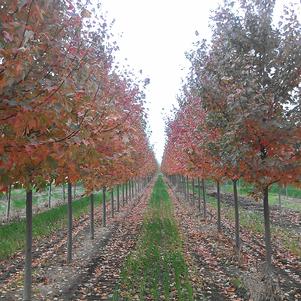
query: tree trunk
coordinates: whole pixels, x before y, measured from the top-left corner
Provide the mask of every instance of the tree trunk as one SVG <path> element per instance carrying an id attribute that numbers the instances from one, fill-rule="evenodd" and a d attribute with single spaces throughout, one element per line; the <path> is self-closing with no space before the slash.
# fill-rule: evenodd
<path id="1" fill-rule="evenodd" d="M 221 229 L 221 200 L 220 187 L 220 183 L 221 182 L 217 181 L 217 228 L 220 233 Z"/>
<path id="2" fill-rule="evenodd" d="M 48 198 L 48 208 L 51 208 L 51 203 L 52 189 L 52 184 L 50 181 L 49 185 Z"/>
<path id="3" fill-rule="evenodd" d="M 278 199 L 279 211 L 281 214 L 282 209 L 282 205 L 281 194 L 281 186 L 279 183 L 278 188 Z"/>
<path id="4" fill-rule="evenodd" d="M 201 194 L 200 183 L 200 179 L 199 176 L 197 181 L 198 185 L 198 209 L 200 213 L 201 210 Z"/>
<path id="5" fill-rule="evenodd" d="M 32 281 L 32 190 L 28 190 L 26 193 L 26 235 L 25 256 L 25 261 L 24 282 L 24 301 L 30 301 L 31 299 Z"/>
<path id="6" fill-rule="evenodd" d="M 263 192 L 263 196 L 264 214 L 265 234 L 265 241 L 266 255 L 267 267 L 267 271 L 270 272 L 272 267 L 272 253 L 271 240 L 270 221 L 269 205 L 268 200 L 268 187 L 266 187 Z"/>
<path id="7" fill-rule="evenodd" d="M 125 204 L 125 195 L 124 182 L 122 185 L 122 201 L 124 207 Z"/>
<path id="8" fill-rule="evenodd" d="M 125 190 L 126 194 L 125 193 L 126 196 L 126 203 L 128 203 L 128 182 L 125 183 L 125 188 L 126 192 Z"/>
<path id="9" fill-rule="evenodd" d="M 93 193 L 91 193 L 90 198 L 90 237 L 93 241 L 94 237 L 94 197 Z"/>
<path id="10" fill-rule="evenodd" d="M 102 203 L 103 207 L 102 205 L 103 209 L 103 222 L 102 220 L 103 227 L 106 227 L 106 187 L 104 187 L 103 190 L 103 198 Z"/>
<path id="11" fill-rule="evenodd" d="M 67 262 L 68 264 L 71 263 L 72 259 L 72 185 L 69 181 L 68 183 L 68 193 L 67 212 L 67 221 L 68 225 L 67 234 Z"/>
<path id="12" fill-rule="evenodd" d="M 206 180 L 202 179 L 202 184 L 203 200 L 203 214 L 205 220 L 207 216 L 206 196 L 206 192 L 205 181 Z"/>
<path id="13" fill-rule="evenodd" d="M 237 184 L 237 180 L 233 180 L 233 192 L 234 200 L 235 218 L 235 241 L 236 251 L 238 255 L 240 252 L 240 234 L 239 217 L 239 208 L 238 199 Z"/>
<path id="14" fill-rule="evenodd" d="M 193 199 L 193 203 L 195 203 L 195 181 L 193 177 L 192 182 L 192 189 Z"/>
<path id="15" fill-rule="evenodd" d="M 117 188 L 117 212 L 121 211 L 120 210 L 120 188 L 119 190 L 120 186 L 118 183 Z"/>
<path id="16" fill-rule="evenodd" d="M 189 180 L 188 176 L 186 176 L 186 180 L 187 190 L 187 199 L 189 202 Z"/>
<path id="17" fill-rule="evenodd" d="M 114 190 L 112 186 L 111 193 L 111 216 L 114 217 Z"/>
<path id="18" fill-rule="evenodd" d="M 7 207 L 6 218 L 8 222 L 10 218 L 11 202 L 11 185 L 8 186 L 7 199 Z"/>
<path id="19" fill-rule="evenodd" d="M 65 187 L 65 183 L 64 182 L 62 188 L 63 186 L 63 200 L 65 204 L 66 198 Z"/>

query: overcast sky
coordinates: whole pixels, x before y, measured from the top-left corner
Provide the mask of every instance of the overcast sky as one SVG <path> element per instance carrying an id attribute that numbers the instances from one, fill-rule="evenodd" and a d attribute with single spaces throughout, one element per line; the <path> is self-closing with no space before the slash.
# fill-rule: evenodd
<path id="1" fill-rule="evenodd" d="M 188 62 L 185 58 L 185 52 L 192 48 L 192 43 L 196 40 L 195 31 L 199 31 L 199 37 L 210 38 L 209 21 L 210 10 L 216 8 L 220 0 L 108 0 L 102 0 L 103 9 L 107 14 L 109 20 L 116 19 L 113 29 L 120 49 L 118 59 L 122 61 L 126 58 L 129 65 L 136 71 L 142 69 L 144 77 L 150 77 L 150 82 L 146 94 L 149 110 L 149 122 L 152 133 L 151 140 L 159 163 L 163 153 L 165 141 L 163 114 L 169 111 L 176 102 L 176 96 L 181 86 L 181 80 L 187 73 Z M 285 0 L 278 0 L 279 4 L 285 2 Z M 117 36 L 122 33 L 122 37 Z"/>

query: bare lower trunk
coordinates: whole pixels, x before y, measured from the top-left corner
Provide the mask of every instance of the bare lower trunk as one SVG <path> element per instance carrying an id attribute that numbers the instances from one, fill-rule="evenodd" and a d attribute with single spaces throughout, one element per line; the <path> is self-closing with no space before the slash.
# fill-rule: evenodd
<path id="1" fill-rule="evenodd" d="M 7 207 L 6 216 L 7 222 L 10 218 L 11 202 L 11 185 L 9 185 L 7 195 Z"/>
<path id="2" fill-rule="evenodd" d="M 123 207 L 125 204 L 125 193 L 124 184 L 122 184 L 122 199 Z"/>
<path id="3" fill-rule="evenodd" d="M 235 218 L 235 243 L 237 254 L 239 254 L 240 250 L 240 234 L 239 217 L 239 208 L 238 201 L 237 184 L 237 180 L 233 180 L 233 192 L 234 200 Z"/>
<path id="4" fill-rule="evenodd" d="M 103 227 L 106 227 L 106 187 L 104 187 L 103 190 L 103 198 L 102 203 L 103 207 L 102 205 L 103 209 L 103 219 L 102 223 Z"/>
<path id="5" fill-rule="evenodd" d="M 72 259 L 72 186 L 70 182 L 68 182 L 68 193 L 67 212 L 67 222 L 68 226 L 67 233 L 67 263 L 71 263 Z"/>
<path id="6" fill-rule="evenodd" d="M 93 193 L 91 193 L 90 198 L 90 237 L 93 241 L 94 237 L 94 197 Z"/>
<path id="7" fill-rule="evenodd" d="M 31 299 L 32 281 L 32 190 L 28 190 L 26 193 L 26 235 L 25 256 L 25 261 L 24 282 L 24 301 L 30 301 Z"/>
<path id="8" fill-rule="evenodd" d="M 52 189 L 52 184 L 50 181 L 49 185 L 48 198 L 48 207 L 51 208 L 51 203 Z"/>
<path id="9" fill-rule="evenodd" d="M 197 181 L 198 185 L 198 209 L 200 213 L 201 210 L 201 194 L 200 183 L 200 179 L 199 176 Z"/>
<path id="10" fill-rule="evenodd" d="M 207 216 L 206 196 L 206 192 L 205 181 L 206 180 L 202 179 L 202 184 L 203 200 L 203 214 L 205 220 Z"/>
<path id="11" fill-rule="evenodd" d="M 192 189 L 193 199 L 193 203 L 195 203 L 195 181 L 193 177 L 192 182 Z"/>
<path id="12" fill-rule="evenodd" d="M 220 233 L 221 229 L 221 200 L 220 187 L 220 183 L 221 182 L 217 181 L 217 228 Z"/>
<path id="13" fill-rule="evenodd" d="M 272 253 L 271 240 L 270 221 L 270 216 L 268 198 L 268 187 L 266 187 L 263 192 L 263 196 L 264 214 L 265 236 L 265 243 L 266 255 L 267 269 L 269 273 L 271 271 L 272 263 Z"/>
<path id="14" fill-rule="evenodd" d="M 187 192 L 187 199 L 189 202 L 189 180 L 188 176 L 186 176 L 186 180 Z"/>
<path id="15" fill-rule="evenodd" d="M 117 185 L 117 212 L 121 211 L 120 210 L 120 185 Z"/>
<path id="16" fill-rule="evenodd" d="M 114 191 L 112 187 L 111 194 L 111 216 L 114 217 Z"/>

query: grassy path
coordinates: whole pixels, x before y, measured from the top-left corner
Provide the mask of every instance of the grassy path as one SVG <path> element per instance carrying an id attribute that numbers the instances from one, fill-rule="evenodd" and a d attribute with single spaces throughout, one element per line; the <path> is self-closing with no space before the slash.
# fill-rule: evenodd
<path id="1" fill-rule="evenodd" d="M 194 300 L 192 284 L 189 279 L 189 269 L 184 258 L 183 243 L 180 237 L 177 225 L 173 215 L 173 207 L 165 185 L 161 175 L 156 182 L 144 220 L 142 229 L 142 233 L 138 241 L 136 249 L 128 256 L 121 273 L 121 279 L 113 297 L 113 301 L 120 300 L 181 300 L 185 301 Z"/>

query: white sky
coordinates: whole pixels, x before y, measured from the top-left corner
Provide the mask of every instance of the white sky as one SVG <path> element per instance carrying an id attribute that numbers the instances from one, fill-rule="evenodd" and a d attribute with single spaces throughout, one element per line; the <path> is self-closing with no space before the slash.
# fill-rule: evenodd
<path id="1" fill-rule="evenodd" d="M 142 69 L 144 77 L 150 77 L 150 84 L 146 92 L 146 99 L 149 104 L 149 122 L 152 133 L 151 142 L 154 146 L 157 159 L 160 163 L 163 152 L 165 141 L 163 113 L 169 111 L 176 102 L 176 96 L 181 86 L 181 80 L 188 72 L 182 69 L 189 66 L 184 53 L 192 48 L 192 44 L 196 39 L 194 31 L 198 30 L 200 38 L 210 38 L 210 31 L 208 26 L 210 10 L 216 8 L 220 0 L 102 0 L 103 11 L 107 12 L 108 20 L 116 20 L 113 28 L 120 50 L 117 58 L 121 61 L 126 58 L 130 67 L 137 71 Z M 277 0 L 282 3 L 286 0 Z M 121 33 L 122 37 L 116 36 Z"/>

